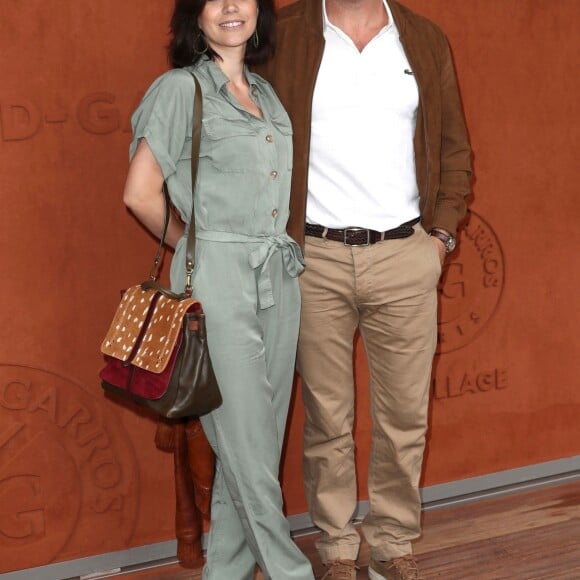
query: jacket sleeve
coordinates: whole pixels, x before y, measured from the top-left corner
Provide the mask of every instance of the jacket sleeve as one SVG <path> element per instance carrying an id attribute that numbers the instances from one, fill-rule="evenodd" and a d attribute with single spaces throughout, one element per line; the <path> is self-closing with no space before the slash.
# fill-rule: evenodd
<path id="1" fill-rule="evenodd" d="M 441 136 L 440 185 L 437 195 L 433 220 L 433 227 L 441 228 L 455 235 L 459 221 L 464 217 L 467 207 L 466 198 L 471 192 L 471 151 L 451 53 L 446 38 L 442 35 L 442 45 L 441 49 L 442 59 L 440 71 L 441 109 Z"/>

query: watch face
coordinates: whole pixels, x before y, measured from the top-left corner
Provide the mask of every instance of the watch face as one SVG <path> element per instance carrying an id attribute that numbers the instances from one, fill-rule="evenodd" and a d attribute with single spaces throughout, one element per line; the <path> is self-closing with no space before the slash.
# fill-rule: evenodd
<path id="1" fill-rule="evenodd" d="M 447 252 L 448 253 L 452 252 L 455 249 L 456 245 L 456 239 L 452 236 L 450 236 L 447 240 L 446 245 L 445 243 Z"/>

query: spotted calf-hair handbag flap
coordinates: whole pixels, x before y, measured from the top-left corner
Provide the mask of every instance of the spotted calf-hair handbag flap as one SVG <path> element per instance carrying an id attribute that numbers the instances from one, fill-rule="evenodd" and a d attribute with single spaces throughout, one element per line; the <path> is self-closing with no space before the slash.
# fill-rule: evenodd
<path id="1" fill-rule="evenodd" d="M 194 298 L 177 299 L 161 293 L 154 288 L 143 289 L 139 284 L 126 290 L 115 314 L 109 329 L 101 345 L 101 353 L 151 372 L 160 373 L 164 371 L 174 350 L 178 336 L 181 331 L 185 313 L 198 303 Z"/>

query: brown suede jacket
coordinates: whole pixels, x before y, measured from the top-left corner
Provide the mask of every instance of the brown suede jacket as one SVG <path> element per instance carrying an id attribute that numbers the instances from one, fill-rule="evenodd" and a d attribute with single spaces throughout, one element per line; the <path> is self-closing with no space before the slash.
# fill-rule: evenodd
<path id="1" fill-rule="evenodd" d="M 417 179 L 420 195 L 420 210 L 423 227 L 428 231 L 437 226 L 455 235 L 458 223 L 466 212 L 466 196 L 470 194 L 471 153 L 451 55 L 445 36 L 436 25 L 393 0 L 388 0 L 403 46 L 419 87 L 420 99 L 414 143 Z M 322 0 L 300 0 L 281 9 L 278 15 L 276 52 L 274 58 L 256 71 L 270 81 L 288 112 L 293 124 L 294 136 L 294 159 L 288 233 L 303 245 L 308 175 L 312 96 L 324 48 Z"/>

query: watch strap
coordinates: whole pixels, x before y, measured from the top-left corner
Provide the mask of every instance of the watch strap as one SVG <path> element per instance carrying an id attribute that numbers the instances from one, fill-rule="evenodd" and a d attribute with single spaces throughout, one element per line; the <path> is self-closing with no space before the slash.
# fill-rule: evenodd
<path id="1" fill-rule="evenodd" d="M 455 245 L 454 243 L 455 239 L 451 234 L 447 234 L 441 231 L 437 230 L 431 230 L 429 235 L 435 237 L 443 242 L 444 246 L 445 244 L 446 253 L 450 253 L 454 249 Z"/>

